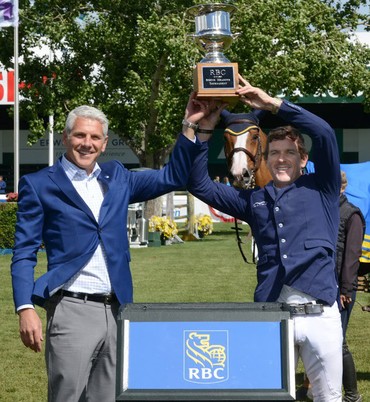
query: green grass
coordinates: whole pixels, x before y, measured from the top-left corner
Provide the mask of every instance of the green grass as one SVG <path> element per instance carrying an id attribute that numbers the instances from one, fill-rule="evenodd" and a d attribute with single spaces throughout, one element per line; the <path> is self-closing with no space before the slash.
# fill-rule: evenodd
<path id="1" fill-rule="evenodd" d="M 170 303 L 185 302 L 251 302 L 256 281 L 255 265 L 244 263 L 238 249 L 234 232 L 230 229 L 232 224 L 216 224 L 214 234 L 200 241 L 161 247 L 131 249 L 132 260 L 131 265 L 135 287 L 134 302 Z M 18 335 L 18 319 L 13 306 L 9 266 L 11 256 L 0 256 L 0 281 L 1 285 L 0 300 L 0 338 L 0 402 L 46 402 L 46 373 L 43 353 L 36 354 L 23 346 Z M 369 340 L 370 328 L 370 314 L 362 311 L 360 306 L 356 303 L 351 319 L 348 331 L 348 342 L 355 359 L 358 373 L 358 384 L 365 401 L 370 401 L 370 344 Z M 46 268 L 45 253 L 40 253 L 37 275 L 41 274 Z M 358 301 L 362 304 L 370 304 L 370 293 L 358 293 Z M 300 364 L 298 371 L 297 384 L 301 382 L 303 369 Z M 250 261 L 250 244 L 244 247 Z M 37 309 L 44 321 L 45 315 L 42 309 Z"/>

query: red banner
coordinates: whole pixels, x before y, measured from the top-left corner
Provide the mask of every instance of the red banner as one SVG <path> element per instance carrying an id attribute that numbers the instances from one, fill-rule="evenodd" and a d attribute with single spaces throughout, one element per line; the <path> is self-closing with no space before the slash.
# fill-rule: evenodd
<path id="1" fill-rule="evenodd" d="M 6 70 L 0 70 L 0 105 L 9 105 L 14 104 L 14 71 L 12 70 L 8 71 Z"/>

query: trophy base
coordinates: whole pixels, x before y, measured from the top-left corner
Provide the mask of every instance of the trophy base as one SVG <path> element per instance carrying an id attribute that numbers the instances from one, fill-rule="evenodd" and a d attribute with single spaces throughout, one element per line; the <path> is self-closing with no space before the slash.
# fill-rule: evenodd
<path id="1" fill-rule="evenodd" d="M 216 92 L 212 93 L 206 92 L 208 93 L 197 92 L 196 95 L 196 99 L 203 100 L 208 100 L 213 99 L 218 100 L 229 105 L 230 106 L 234 106 L 238 103 L 239 99 L 239 96 L 234 93 Z"/>
<path id="2" fill-rule="evenodd" d="M 238 63 L 198 63 L 194 71 L 194 90 L 197 94 L 197 99 L 208 99 L 213 98 L 221 100 L 223 102 L 230 104 L 236 104 L 239 98 L 239 96 L 235 93 L 238 88 L 239 79 L 238 78 Z"/>

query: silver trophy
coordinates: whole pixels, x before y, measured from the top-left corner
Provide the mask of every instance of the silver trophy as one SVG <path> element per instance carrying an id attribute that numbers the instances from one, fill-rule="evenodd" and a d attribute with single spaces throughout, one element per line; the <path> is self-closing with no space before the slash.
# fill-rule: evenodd
<path id="1" fill-rule="evenodd" d="M 197 98 L 217 98 L 229 103 L 233 103 L 237 101 L 238 97 L 235 93 L 238 87 L 238 67 L 237 63 L 231 63 L 222 52 L 229 48 L 234 40 L 239 34 L 232 34 L 230 28 L 230 15 L 236 11 L 236 7 L 229 4 L 216 3 L 212 4 L 197 5 L 192 7 L 187 10 L 187 16 L 195 18 L 196 33 L 189 36 L 191 36 L 201 51 L 206 52 L 205 56 L 197 65 L 194 72 L 194 89 L 197 93 Z"/>
<path id="2" fill-rule="evenodd" d="M 236 11 L 236 7 L 228 4 L 215 3 L 215 4 L 198 5 L 192 7 L 187 10 L 188 15 L 196 18 L 195 19 L 196 33 L 191 36 L 201 51 L 205 51 L 206 53 L 205 57 L 199 62 L 203 63 L 227 63 L 231 62 L 223 55 L 223 51 L 229 49 L 233 41 L 239 34 L 232 34 L 230 28 L 230 15 Z"/>

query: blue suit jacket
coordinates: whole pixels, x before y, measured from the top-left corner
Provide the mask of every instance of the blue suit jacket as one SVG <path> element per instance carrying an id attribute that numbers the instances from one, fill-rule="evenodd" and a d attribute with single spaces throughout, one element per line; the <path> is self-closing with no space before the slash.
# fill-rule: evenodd
<path id="1" fill-rule="evenodd" d="M 185 186 L 195 156 L 201 147 L 180 135 L 169 162 L 163 169 L 134 172 L 128 171 L 118 160 L 100 164 L 102 171 L 98 178 L 101 182 L 105 192 L 98 223 L 95 219 L 91 211 L 76 191 L 64 171 L 59 160 L 53 166 L 23 177 L 20 181 L 16 232 L 11 271 L 15 306 L 34 303 L 42 305 L 52 291 L 62 285 L 81 269 L 91 258 L 100 242 L 102 242 L 106 253 L 109 276 L 120 303 L 132 302 L 133 298 L 132 280 L 129 265 L 130 257 L 127 233 L 127 212 L 129 204 L 155 198 L 166 193 Z M 37 262 L 37 252 L 42 240 L 45 245 L 48 261 L 47 272 L 34 282 L 34 268 Z"/>
<path id="2" fill-rule="evenodd" d="M 284 284 L 306 293 L 331 305 L 335 302 L 338 292 L 334 255 L 336 247 L 339 219 L 339 194 L 341 181 L 338 149 L 334 131 L 325 121 L 300 107 L 284 101 L 279 111 L 279 117 L 298 128 L 312 138 L 312 150 L 316 173 L 303 175 L 293 183 L 277 192 L 271 182 L 264 187 L 251 190 L 240 190 L 213 182 L 207 174 L 207 145 L 203 145 L 203 150 L 196 159 L 188 186 L 189 190 L 197 197 L 217 209 L 246 222 L 250 225 L 258 247 L 259 258 L 257 268 L 258 283 L 255 293 L 255 302 L 273 302 L 277 300 Z"/>

